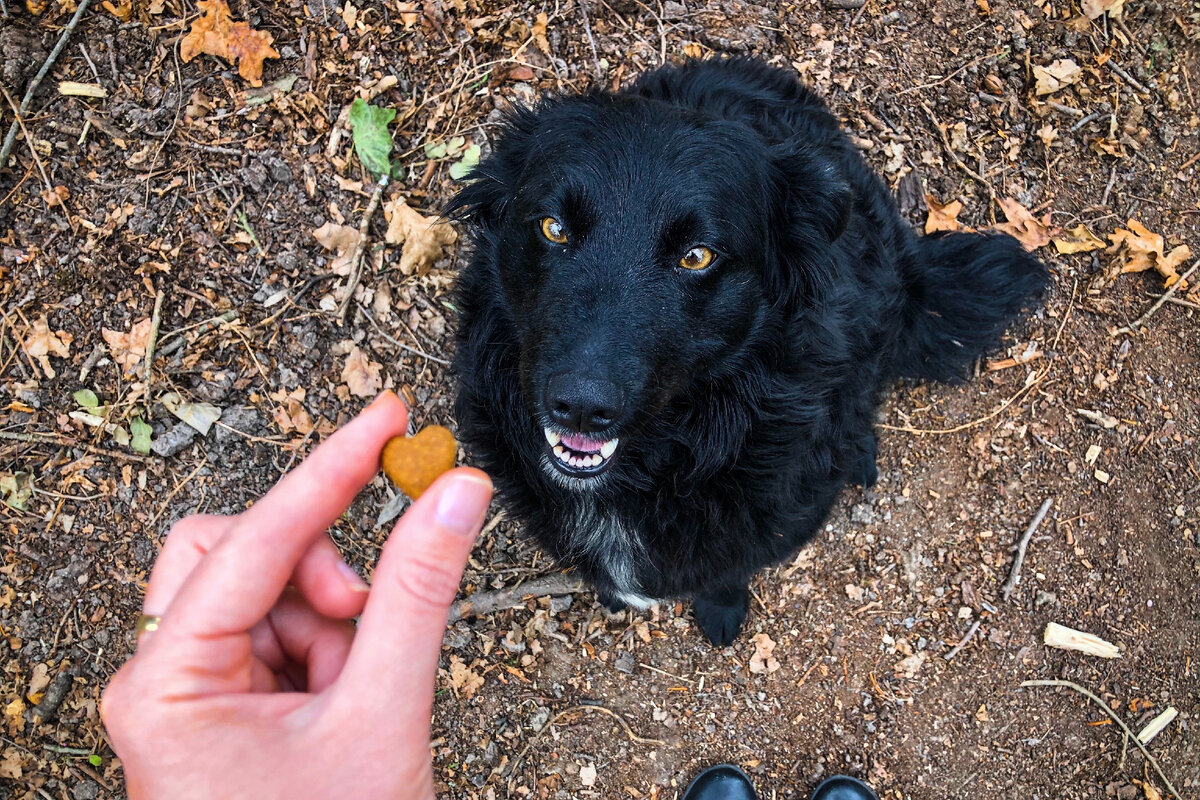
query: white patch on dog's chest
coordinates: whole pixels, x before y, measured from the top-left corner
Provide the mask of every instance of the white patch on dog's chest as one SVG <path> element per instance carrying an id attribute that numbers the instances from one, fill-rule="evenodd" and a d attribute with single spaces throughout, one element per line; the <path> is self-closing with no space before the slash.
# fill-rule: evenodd
<path id="1" fill-rule="evenodd" d="M 642 549 L 635 532 L 631 531 L 614 516 L 592 508 L 584 507 L 565 532 L 574 552 L 589 556 L 606 571 L 614 586 L 616 598 L 630 606 L 643 610 L 653 604 L 654 600 L 641 594 L 640 587 L 637 579 L 635 559 Z"/>

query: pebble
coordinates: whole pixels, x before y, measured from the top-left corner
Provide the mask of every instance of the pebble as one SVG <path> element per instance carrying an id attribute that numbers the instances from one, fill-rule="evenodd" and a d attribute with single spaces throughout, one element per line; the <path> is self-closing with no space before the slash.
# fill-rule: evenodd
<path id="1" fill-rule="evenodd" d="M 628 674 L 632 674 L 636 666 L 636 660 L 632 653 L 628 651 L 621 651 L 617 656 L 614 663 L 615 668 L 619 671 Z"/>
<path id="2" fill-rule="evenodd" d="M 224 444 L 232 439 L 239 438 L 235 432 L 227 428 L 231 428 L 244 433 L 253 433 L 260 429 L 262 422 L 258 412 L 252 407 L 235 406 L 224 409 L 219 420 L 222 425 L 214 426 L 213 433 L 214 439 L 217 444 Z"/>
<path id="3" fill-rule="evenodd" d="M 151 451 L 163 458 L 174 456 L 189 446 L 197 435 L 197 431 L 185 423 L 179 422 L 167 430 L 151 443 Z"/>
<path id="4" fill-rule="evenodd" d="M 85 780 L 74 785 L 71 789 L 71 795 L 74 800 L 96 800 L 100 795 L 100 788 L 98 784 L 90 780 Z"/>
<path id="5" fill-rule="evenodd" d="M 851 522 L 864 525 L 873 525 L 876 521 L 876 512 L 867 503 L 858 503 L 851 508 Z"/>

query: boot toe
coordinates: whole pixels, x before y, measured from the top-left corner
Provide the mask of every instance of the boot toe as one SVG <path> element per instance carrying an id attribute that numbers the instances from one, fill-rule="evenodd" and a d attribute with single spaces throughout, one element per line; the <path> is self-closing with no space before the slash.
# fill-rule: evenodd
<path id="1" fill-rule="evenodd" d="M 834 776 L 821 783 L 812 795 L 811 800 L 878 800 L 876 794 L 863 782 L 848 776 Z"/>
<path id="2" fill-rule="evenodd" d="M 739 767 L 728 764 L 723 764 L 706 769 L 695 778 L 684 793 L 682 800 L 759 800 L 751 780 Z"/>

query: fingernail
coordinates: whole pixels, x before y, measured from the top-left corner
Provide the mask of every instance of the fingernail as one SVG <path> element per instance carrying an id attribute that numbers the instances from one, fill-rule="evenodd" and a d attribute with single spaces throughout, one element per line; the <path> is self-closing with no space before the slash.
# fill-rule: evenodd
<path id="1" fill-rule="evenodd" d="M 492 484 L 486 477 L 468 472 L 454 476 L 450 485 L 445 488 L 438 499 L 435 516 L 437 522 L 460 536 L 474 538 L 481 527 L 492 495 Z"/>
<path id="2" fill-rule="evenodd" d="M 388 398 L 398 398 L 394 391 L 389 389 L 382 392 L 367 406 L 367 410 L 377 405 L 387 401 Z"/>
<path id="3" fill-rule="evenodd" d="M 339 572 L 345 577 L 347 584 L 347 588 L 353 591 L 367 593 L 370 588 L 354 569 L 344 562 L 339 559 L 336 566 Z"/>

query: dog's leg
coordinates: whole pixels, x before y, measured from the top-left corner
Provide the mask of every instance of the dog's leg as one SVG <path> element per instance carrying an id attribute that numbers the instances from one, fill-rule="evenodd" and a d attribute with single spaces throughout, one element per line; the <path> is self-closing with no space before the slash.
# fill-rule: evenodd
<path id="1" fill-rule="evenodd" d="M 597 591 L 597 600 L 612 614 L 618 613 L 628 608 L 628 604 L 624 601 L 617 598 L 603 591 Z"/>
<path id="2" fill-rule="evenodd" d="M 860 457 L 851 475 L 851 480 L 866 489 L 871 488 L 878 480 L 878 471 L 876 462 L 877 454 L 877 441 L 874 431 L 858 441 Z"/>
<path id="3" fill-rule="evenodd" d="M 706 636 L 714 645 L 722 647 L 729 645 L 738 634 L 746 618 L 748 606 L 749 593 L 746 587 L 734 589 L 722 589 L 702 592 L 695 595 L 693 599 L 694 613 L 697 623 Z"/>

